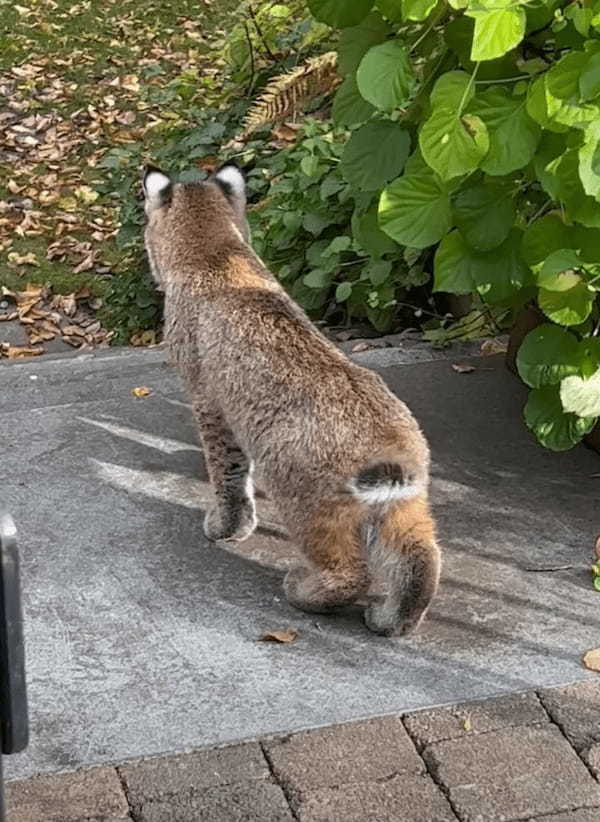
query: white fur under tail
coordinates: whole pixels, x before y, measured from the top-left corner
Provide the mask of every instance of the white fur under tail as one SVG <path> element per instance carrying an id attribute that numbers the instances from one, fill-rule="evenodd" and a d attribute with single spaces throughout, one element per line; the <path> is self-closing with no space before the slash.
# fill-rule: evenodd
<path id="1" fill-rule="evenodd" d="M 350 484 L 350 489 L 353 495 L 362 502 L 369 505 L 374 505 L 387 504 L 396 501 L 412 499 L 421 495 L 423 491 L 421 483 L 403 484 L 388 482 L 370 488 L 358 487 L 354 480 Z"/>

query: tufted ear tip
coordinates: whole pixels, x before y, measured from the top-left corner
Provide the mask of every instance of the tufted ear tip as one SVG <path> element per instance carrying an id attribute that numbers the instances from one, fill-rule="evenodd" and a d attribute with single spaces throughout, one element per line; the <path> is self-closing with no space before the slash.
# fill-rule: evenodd
<path id="1" fill-rule="evenodd" d="M 144 194 L 147 200 L 157 201 L 161 204 L 167 201 L 170 197 L 172 186 L 172 182 L 169 176 L 161 170 L 153 166 L 146 166 L 142 177 Z"/>
<path id="2" fill-rule="evenodd" d="M 245 205 L 246 197 L 246 183 L 244 175 L 240 168 L 234 162 L 230 161 L 219 168 L 214 174 L 212 179 L 220 186 L 224 193 L 229 199 L 233 198 L 243 202 Z"/>

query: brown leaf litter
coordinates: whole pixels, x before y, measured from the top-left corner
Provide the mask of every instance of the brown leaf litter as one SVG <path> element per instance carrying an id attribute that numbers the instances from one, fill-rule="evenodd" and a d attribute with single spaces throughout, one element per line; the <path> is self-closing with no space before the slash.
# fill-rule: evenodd
<path id="1" fill-rule="evenodd" d="M 139 398 L 143 398 L 148 396 L 152 394 L 152 389 L 145 386 L 139 386 L 141 387 L 136 387 L 132 389 L 132 393 L 135 397 Z"/>
<path id="2" fill-rule="evenodd" d="M 57 339 L 61 339 L 70 346 L 81 349 L 88 349 L 108 346 L 113 333 L 102 327 L 95 315 L 95 310 L 90 303 L 97 308 L 101 306 L 101 301 L 94 300 L 89 289 L 85 288 L 68 295 L 54 294 L 48 286 L 28 282 L 23 291 L 13 291 L 5 287 L 0 288 L 0 323 L 18 320 L 23 327 L 28 338 L 29 346 L 13 346 L 1 339 L 2 335 L 0 329 L 0 356 L 12 359 L 38 355 L 45 352 L 43 348 L 33 348 L 42 343 Z"/>
<path id="3" fill-rule="evenodd" d="M 272 642 L 280 644 L 288 644 L 294 641 L 298 638 L 299 634 L 295 629 L 289 629 L 285 631 L 272 631 L 263 633 L 259 638 L 259 642 Z"/>
<path id="4" fill-rule="evenodd" d="M 583 655 L 582 660 L 584 666 L 590 670 L 600 673 L 600 648 L 599 648 L 589 650 Z"/>

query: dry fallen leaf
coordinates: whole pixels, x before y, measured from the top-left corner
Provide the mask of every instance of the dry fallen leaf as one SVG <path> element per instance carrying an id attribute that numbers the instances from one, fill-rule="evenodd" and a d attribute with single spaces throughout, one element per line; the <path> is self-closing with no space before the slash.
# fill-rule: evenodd
<path id="1" fill-rule="evenodd" d="M 99 197 L 99 193 L 87 185 L 81 185 L 74 189 L 73 194 L 81 201 L 86 204 L 90 204 L 96 201 Z"/>
<path id="2" fill-rule="evenodd" d="M 85 331 L 78 326 L 74 325 L 69 325 L 62 328 L 62 332 L 63 336 L 78 336 L 82 337 L 85 336 Z"/>
<path id="3" fill-rule="evenodd" d="M 139 80 L 137 76 L 133 74 L 129 74 L 122 77 L 120 83 L 121 87 L 125 89 L 135 93 L 139 92 L 140 88 Z"/>
<path id="4" fill-rule="evenodd" d="M 30 252 L 26 254 L 21 255 L 16 252 L 10 252 L 7 256 L 8 262 L 18 266 L 23 265 L 39 266 L 39 263 L 34 253 Z"/>
<path id="5" fill-rule="evenodd" d="M 132 335 L 130 339 L 131 345 L 139 347 L 140 346 L 147 346 L 156 344 L 156 332 L 150 330 L 146 330 Z"/>
<path id="6" fill-rule="evenodd" d="M 470 716 L 468 716 L 464 719 L 463 724 L 463 729 L 467 732 L 473 731 L 472 730 L 472 722 Z"/>
<path id="7" fill-rule="evenodd" d="M 299 137 L 299 128 L 297 124 L 291 123 L 286 123 L 274 128 L 271 135 L 276 139 L 288 142 L 294 142 Z"/>
<path id="8" fill-rule="evenodd" d="M 600 673 L 600 648 L 599 648 L 589 650 L 583 655 L 582 660 L 584 665 L 590 670 Z"/>
<path id="9" fill-rule="evenodd" d="M 265 632 L 260 636 L 258 641 L 265 642 L 273 642 L 281 644 L 285 644 L 290 643 L 297 639 L 298 635 L 297 631 L 293 629 L 289 629 L 286 631 Z"/>
<path id="10" fill-rule="evenodd" d="M 196 165 L 200 168 L 209 173 L 214 172 L 217 168 L 219 164 L 219 158 L 214 155 L 208 155 L 197 160 L 196 161 Z"/>
<path id="11" fill-rule="evenodd" d="M 476 370 L 474 366 L 467 364 L 452 364 L 452 368 L 455 372 L 460 373 L 470 373 Z"/>
<path id="12" fill-rule="evenodd" d="M 59 297 L 59 307 L 65 314 L 69 316 L 73 316 L 77 309 L 75 296 L 74 294 Z"/>
<path id="13" fill-rule="evenodd" d="M 152 391 L 150 388 L 143 386 L 139 387 L 132 388 L 132 393 L 135 397 L 142 398 L 151 395 Z"/>
<path id="14" fill-rule="evenodd" d="M 7 350 L 7 355 L 8 359 L 17 359 L 38 356 L 44 353 L 44 348 L 36 348 L 25 346 L 9 346 Z"/>
<path id="15" fill-rule="evenodd" d="M 481 344 L 480 351 L 483 356 L 490 356 L 507 352 L 507 343 L 501 341 L 496 339 L 487 339 Z"/>
<path id="16" fill-rule="evenodd" d="M 595 554 L 596 558 L 600 560 L 600 536 L 599 536 L 596 541 L 595 548 Z"/>

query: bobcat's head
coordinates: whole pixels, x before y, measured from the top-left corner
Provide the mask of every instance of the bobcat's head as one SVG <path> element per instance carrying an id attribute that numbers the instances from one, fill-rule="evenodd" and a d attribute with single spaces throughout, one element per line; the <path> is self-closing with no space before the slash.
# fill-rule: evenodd
<path id="1" fill-rule="evenodd" d="M 144 173 L 143 182 L 147 220 L 144 238 L 152 274 L 158 285 L 164 288 L 169 278 L 176 271 L 228 252 L 232 246 L 249 243 L 249 230 L 245 215 L 246 201 L 245 181 L 241 172 L 234 164 L 226 164 L 213 174 L 207 181 L 199 183 L 175 183 L 168 174 L 154 167 L 147 167 Z"/>

